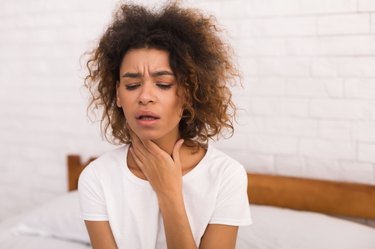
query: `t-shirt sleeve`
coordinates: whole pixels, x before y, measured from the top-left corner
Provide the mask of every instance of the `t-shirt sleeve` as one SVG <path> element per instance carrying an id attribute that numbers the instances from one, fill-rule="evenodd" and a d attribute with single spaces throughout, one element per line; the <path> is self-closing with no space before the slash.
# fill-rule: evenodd
<path id="1" fill-rule="evenodd" d="M 96 221 L 101 221 L 108 220 L 107 210 L 103 190 L 93 168 L 89 165 L 84 169 L 79 178 L 78 187 L 79 196 L 81 211 L 81 218 L 85 220 Z"/>
<path id="2" fill-rule="evenodd" d="M 211 224 L 221 224 L 237 226 L 241 226 L 250 225 L 252 222 L 247 192 L 247 174 L 244 168 L 240 164 L 239 167 L 233 172 L 224 177 L 223 177 L 217 197 L 216 204 L 213 214 L 209 222 Z"/>

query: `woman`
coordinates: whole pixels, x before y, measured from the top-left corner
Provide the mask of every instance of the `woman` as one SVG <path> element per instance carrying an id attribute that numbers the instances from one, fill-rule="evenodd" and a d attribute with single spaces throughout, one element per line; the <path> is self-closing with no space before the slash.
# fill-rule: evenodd
<path id="1" fill-rule="evenodd" d="M 113 22 L 107 29 L 87 63 L 89 74 L 86 78 L 86 84 L 93 97 L 92 106 L 103 111 L 102 122 L 105 135 L 110 128 L 112 136 L 109 140 L 117 142 L 123 146 L 100 157 L 89 165 L 80 176 L 79 187 L 82 214 L 94 249 L 129 248 L 133 249 L 168 248 L 203 248 L 208 249 L 235 248 L 238 226 L 251 224 L 251 220 L 247 196 L 247 175 L 242 165 L 221 152 L 207 145 L 208 139 L 219 135 L 225 127 L 233 130 L 231 113 L 234 109 L 228 84 L 239 75 L 231 62 L 228 48 L 219 37 L 214 21 L 193 9 L 184 9 L 175 4 L 169 4 L 157 12 L 148 10 L 141 6 L 124 4 L 116 14 Z"/>

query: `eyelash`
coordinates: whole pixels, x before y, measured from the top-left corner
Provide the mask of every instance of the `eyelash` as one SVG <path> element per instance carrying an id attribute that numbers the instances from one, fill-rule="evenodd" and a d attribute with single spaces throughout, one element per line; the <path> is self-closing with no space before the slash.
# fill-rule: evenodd
<path id="1" fill-rule="evenodd" d="M 126 90 L 131 90 L 129 91 L 134 90 L 139 86 L 140 86 L 140 84 L 128 84 L 130 85 L 125 85 Z"/>
<path id="2" fill-rule="evenodd" d="M 160 89 L 164 90 L 167 90 L 171 88 L 173 84 L 158 83 L 156 84 Z M 126 90 L 130 90 L 128 91 L 134 90 L 140 86 L 142 84 L 138 83 L 134 83 L 136 84 L 130 84 L 125 86 Z"/>
<path id="3" fill-rule="evenodd" d="M 166 90 L 171 88 L 172 86 L 172 84 L 164 84 L 158 83 L 157 86 L 161 89 Z"/>

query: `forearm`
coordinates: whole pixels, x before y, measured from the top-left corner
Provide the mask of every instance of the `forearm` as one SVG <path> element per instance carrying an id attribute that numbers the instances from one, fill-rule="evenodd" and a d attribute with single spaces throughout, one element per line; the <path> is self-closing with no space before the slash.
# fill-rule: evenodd
<path id="1" fill-rule="evenodd" d="M 197 249 L 192 232 L 188 218 L 183 200 L 182 194 L 175 197 L 167 197 L 159 198 L 159 206 L 163 217 L 164 227 L 167 243 L 167 249 Z"/>

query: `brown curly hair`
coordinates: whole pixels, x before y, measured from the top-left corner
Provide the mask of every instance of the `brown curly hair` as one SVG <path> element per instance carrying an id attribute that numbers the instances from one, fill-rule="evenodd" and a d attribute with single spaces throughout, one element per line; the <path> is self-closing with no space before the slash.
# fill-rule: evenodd
<path id="1" fill-rule="evenodd" d="M 239 72 L 232 62 L 231 49 L 220 37 L 220 31 L 214 17 L 205 15 L 198 10 L 180 7 L 177 3 L 168 3 L 158 11 L 147 9 L 143 6 L 131 4 L 123 4 L 114 15 L 114 19 L 101 38 L 98 46 L 93 50 L 85 54 L 90 55 L 86 65 L 89 72 L 85 79 L 85 86 L 89 89 L 92 96 L 89 109 L 102 111 L 101 124 L 103 133 L 107 140 L 113 143 L 131 143 L 130 136 L 122 109 L 116 106 L 116 83 L 119 79 L 120 65 L 124 56 L 129 49 L 146 48 L 154 48 L 169 51 L 169 61 L 171 68 L 176 76 L 177 83 L 186 101 L 182 118 L 179 124 L 180 135 L 188 145 L 207 146 L 208 139 L 221 134 L 223 128 L 229 128 L 231 136 L 234 130 L 233 125 L 236 109 L 231 97 L 229 86 L 234 84 L 239 77 Z M 108 130 L 111 126 L 112 138 L 108 138 Z"/>

